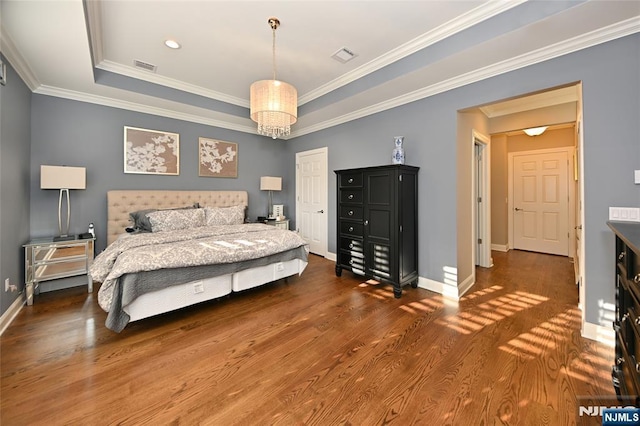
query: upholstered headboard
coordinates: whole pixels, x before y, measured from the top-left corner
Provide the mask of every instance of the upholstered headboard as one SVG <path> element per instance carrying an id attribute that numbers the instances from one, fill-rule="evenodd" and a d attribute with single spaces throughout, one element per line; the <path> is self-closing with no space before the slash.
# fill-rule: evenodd
<path id="1" fill-rule="evenodd" d="M 248 195 L 246 191 L 192 191 L 170 190 L 113 190 L 107 192 L 108 215 L 107 226 L 107 245 L 111 244 L 121 234 L 125 232 L 125 228 L 130 226 L 129 213 L 138 210 L 154 208 L 162 209 L 192 206 L 196 203 L 203 207 L 228 207 L 238 205 L 248 206 Z"/>

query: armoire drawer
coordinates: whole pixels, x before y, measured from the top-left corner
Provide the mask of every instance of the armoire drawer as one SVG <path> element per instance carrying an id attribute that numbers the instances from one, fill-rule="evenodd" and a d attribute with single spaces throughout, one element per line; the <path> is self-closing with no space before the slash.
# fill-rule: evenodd
<path id="1" fill-rule="evenodd" d="M 364 247 L 362 239 L 353 238 L 345 237 L 340 237 L 340 249 L 347 251 L 352 254 L 358 253 L 363 254 L 364 252 Z"/>
<path id="2" fill-rule="evenodd" d="M 344 267 L 351 268 L 352 272 L 357 273 L 364 274 L 365 266 L 365 261 L 364 257 L 355 256 L 343 250 L 340 254 L 340 262 Z"/>
<path id="3" fill-rule="evenodd" d="M 363 176 L 361 172 L 354 173 L 346 173 L 340 175 L 340 187 L 358 187 L 362 186 L 363 182 Z"/>
<path id="4" fill-rule="evenodd" d="M 362 203 L 363 199 L 363 193 L 361 189 L 356 189 L 346 188 L 340 190 L 340 201 L 343 203 Z"/>
<path id="5" fill-rule="evenodd" d="M 362 223 L 348 222 L 341 222 L 340 227 L 340 232 L 343 234 L 347 234 L 362 237 L 364 228 Z"/>
<path id="6" fill-rule="evenodd" d="M 344 205 L 340 205 L 340 217 L 345 219 L 362 220 L 363 218 L 363 208 L 358 206 Z"/>

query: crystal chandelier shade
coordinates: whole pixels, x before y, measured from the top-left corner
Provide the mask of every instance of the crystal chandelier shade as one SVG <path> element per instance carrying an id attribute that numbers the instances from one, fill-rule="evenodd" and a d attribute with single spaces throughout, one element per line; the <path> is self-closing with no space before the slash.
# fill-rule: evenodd
<path id="1" fill-rule="evenodd" d="M 257 122 L 257 132 L 262 135 L 269 136 L 274 139 L 290 135 L 291 129 L 291 125 L 297 121 L 297 91 L 293 85 L 275 79 L 276 78 L 275 45 L 275 31 L 280 24 L 278 18 L 269 18 L 268 23 L 272 29 L 273 37 L 273 79 L 256 81 L 250 87 L 250 116 L 253 121 Z"/>
<path id="2" fill-rule="evenodd" d="M 274 139 L 290 135 L 291 125 L 297 121 L 297 91 L 294 86 L 287 83 L 276 80 L 260 80 L 252 84 L 250 88 L 250 109 L 251 119 L 258 123 L 258 133 L 262 135 L 270 136 Z"/>

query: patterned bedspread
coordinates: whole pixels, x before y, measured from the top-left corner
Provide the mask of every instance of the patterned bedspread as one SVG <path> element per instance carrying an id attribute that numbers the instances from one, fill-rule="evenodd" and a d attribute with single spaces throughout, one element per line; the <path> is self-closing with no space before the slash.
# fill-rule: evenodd
<path id="1" fill-rule="evenodd" d="M 240 225 L 208 226 L 176 231 L 152 233 L 126 234 L 121 236 L 96 257 L 90 269 L 92 280 L 103 283 L 97 295 L 99 304 L 107 313 L 111 307 L 114 291 L 123 275 L 133 273 L 163 269 L 206 265 L 235 263 L 265 257 L 303 246 L 308 254 L 306 242 L 297 233 L 263 224 L 244 224 Z"/>

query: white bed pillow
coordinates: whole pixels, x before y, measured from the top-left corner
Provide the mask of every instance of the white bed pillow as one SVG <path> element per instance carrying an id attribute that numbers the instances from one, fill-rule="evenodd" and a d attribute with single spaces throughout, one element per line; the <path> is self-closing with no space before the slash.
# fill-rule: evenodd
<path id="1" fill-rule="evenodd" d="M 245 217 L 245 207 L 241 205 L 226 207 L 204 207 L 206 226 L 228 225 L 243 224 Z"/>
<path id="2" fill-rule="evenodd" d="M 205 225 L 205 214 L 204 209 L 198 208 L 191 208 L 193 209 L 169 210 L 160 210 L 153 212 L 147 213 L 147 216 L 151 225 L 152 232 L 160 232 L 185 229 L 199 227 Z"/>

